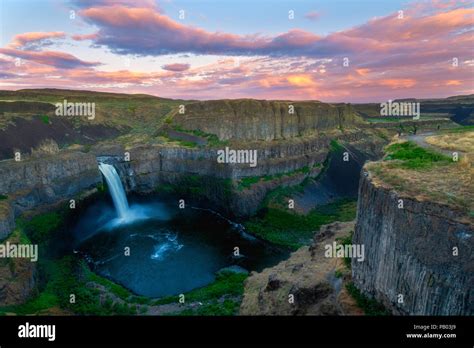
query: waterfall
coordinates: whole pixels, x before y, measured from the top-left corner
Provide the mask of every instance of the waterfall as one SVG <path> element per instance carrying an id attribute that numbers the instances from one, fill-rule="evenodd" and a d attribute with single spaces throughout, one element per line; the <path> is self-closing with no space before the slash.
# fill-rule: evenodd
<path id="1" fill-rule="evenodd" d="M 119 176 L 114 166 L 107 164 L 103 163 L 99 163 L 99 169 L 105 177 L 113 202 L 119 218 L 123 220 L 127 218 L 129 214 L 129 207 L 125 191 Z"/>

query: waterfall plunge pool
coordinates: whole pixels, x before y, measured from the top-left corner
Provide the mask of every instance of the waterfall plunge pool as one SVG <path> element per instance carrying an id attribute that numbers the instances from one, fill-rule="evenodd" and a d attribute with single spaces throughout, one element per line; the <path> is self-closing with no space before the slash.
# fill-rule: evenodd
<path id="1" fill-rule="evenodd" d="M 129 204 L 126 196 L 115 192 L 119 196 L 114 197 L 113 181 L 106 180 L 112 196 L 101 199 L 91 204 L 81 213 L 71 231 L 74 241 L 74 250 L 84 257 L 94 271 L 122 285 L 138 295 L 156 297 L 179 294 L 204 286 L 214 281 L 217 271 L 225 267 L 237 265 L 250 271 L 254 270 L 258 271 L 274 265 L 288 256 L 289 252 L 280 249 L 246 234 L 242 227 L 211 211 L 188 206 L 184 209 L 178 209 L 178 200 L 168 201 L 155 197 L 132 197 Z M 107 172 L 113 176 L 115 170 L 101 168 L 102 173 Z M 239 248 L 239 256 L 235 256 L 234 249 Z M 117 205 L 127 208 L 124 210 L 117 209 Z M 127 202 L 117 202 L 124 197 Z"/>

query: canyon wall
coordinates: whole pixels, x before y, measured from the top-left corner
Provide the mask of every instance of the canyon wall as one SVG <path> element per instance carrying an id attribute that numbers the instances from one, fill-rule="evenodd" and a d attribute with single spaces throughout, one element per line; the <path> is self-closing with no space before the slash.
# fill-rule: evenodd
<path id="1" fill-rule="evenodd" d="M 365 167 L 360 182 L 357 221 L 353 243 L 365 245 L 365 258 L 363 262 L 352 261 L 353 281 L 362 292 L 377 299 L 396 314 L 411 315 L 474 315 L 474 310 L 474 232 L 472 219 L 463 214 L 444 205 L 428 201 L 420 202 L 409 197 L 405 197 L 390 189 L 375 184 L 371 173 Z M 398 209 L 398 201 L 403 198 L 403 209 Z"/>
<path id="2" fill-rule="evenodd" d="M 258 163 L 256 167 L 251 167 L 247 164 L 217 163 L 217 149 L 201 148 L 190 148 L 156 145 L 137 146 L 127 150 L 130 154 L 130 161 L 125 163 L 122 159 L 125 149 L 119 146 L 95 149 L 96 155 L 115 157 L 113 163 L 118 169 L 127 190 L 141 193 L 159 192 L 163 186 L 172 185 L 182 188 L 189 186 L 200 196 L 205 198 L 212 204 L 213 208 L 233 217 L 243 217 L 251 215 L 257 211 L 268 192 L 276 187 L 300 184 L 308 176 L 315 176 L 322 170 L 322 164 L 329 155 L 331 138 L 352 144 L 365 152 L 376 153 L 382 148 L 383 140 L 374 138 L 363 132 L 347 132 L 343 134 L 339 132 L 335 137 L 323 136 L 308 138 L 297 138 L 284 141 L 260 142 L 248 143 L 238 148 L 257 150 Z M 238 187 L 238 180 L 247 177 L 264 177 L 268 180 L 262 180 L 246 188 Z M 186 190 L 180 190 L 181 198 L 185 198 Z"/>
<path id="3" fill-rule="evenodd" d="M 163 188 L 171 185 L 177 189 L 179 198 L 198 198 L 207 200 L 214 209 L 233 217 L 239 217 L 251 215 L 258 209 L 268 191 L 279 186 L 293 185 L 301 182 L 308 174 L 317 175 L 322 168 L 314 166 L 323 162 L 327 157 L 329 150 L 329 139 L 323 138 L 310 141 L 300 141 L 290 144 L 258 144 L 255 148 L 258 152 L 258 163 L 256 167 L 251 167 L 247 164 L 237 164 L 217 163 L 217 149 L 194 149 L 156 145 L 134 147 L 128 150 L 130 154 L 130 162 L 122 161 L 124 149 L 100 149 L 98 153 L 117 158 L 112 163 L 117 167 L 120 175 L 128 191 L 143 193 L 160 193 Z M 251 188 L 242 189 L 236 188 L 236 181 L 244 177 L 258 177 L 275 175 L 287 172 L 292 175 L 276 177 L 272 180 L 254 184 Z M 300 172 L 304 167 L 309 168 L 304 173 Z"/>
<path id="4" fill-rule="evenodd" d="M 26 158 L 21 161 L 6 160 L 0 162 L 0 193 L 7 198 L 0 201 L 0 239 L 7 237 L 14 227 L 14 217 L 27 210 L 34 209 L 41 206 L 58 204 L 59 201 L 72 199 L 78 194 L 86 190 L 95 188 L 102 180 L 98 170 L 96 158 L 93 154 L 66 151 L 55 154 L 46 155 L 36 158 L 32 157 Z"/>
<path id="5" fill-rule="evenodd" d="M 243 99 L 239 100 L 222 100 L 197 102 L 186 105 L 185 114 L 177 113 L 173 120 L 174 124 L 190 130 L 199 130 L 216 135 L 222 140 L 234 139 L 249 140 L 265 140 L 284 139 L 315 134 L 322 131 L 352 125 L 359 121 L 352 108 L 349 104 L 332 105 L 315 101 L 300 102 Z M 294 113 L 290 113 L 290 106 L 294 107 Z"/>
<path id="6" fill-rule="evenodd" d="M 295 138 L 283 141 L 261 142 L 248 142 L 237 149 L 257 150 L 258 156 L 257 167 L 251 167 L 247 164 L 217 163 L 217 148 L 190 148 L 166 145 L 141 145 L 127 149 L 119 145 L 109 146 L 97 146 L 88 153 L 76 151 L 61 151 L 36 157 L 30 156 L 18 161 L 8 160 L 0 162 L 0 193 L 8 198 L 0 201 L 0 239 L 4 238 L 13 230 L 15 217 L 24 211 L 58 203 L 97 186 L 102 180 L 97 164 L 97 156 L 115 157 L 115 164 L 128 191 L 143 193 L 159 192 L 162 185 L 171 185 L 185 187 L 191 185 L 191 193 L 206 199 L 218 210 L 231 216 L 244 217 L 255 213 L 268 192 L 276 187 L 300 184 L 308 175 L 317 176 L 330 150 L 331 139 L 335 139 L 355 145 L 369 152 L 376 152 L 381 149 L 383 143 L 382 139 L 368 136 L 365 132 L 356 131 L 340 133 L 336 135 L 300 138 Z M 237 181 L 243 177 L 265 177 L 271 179 L 261 181 L 245 188 L 237 187 Z M 130 154 L 130 161 L 124 162 L 123 157 L 127 150 Z"/>

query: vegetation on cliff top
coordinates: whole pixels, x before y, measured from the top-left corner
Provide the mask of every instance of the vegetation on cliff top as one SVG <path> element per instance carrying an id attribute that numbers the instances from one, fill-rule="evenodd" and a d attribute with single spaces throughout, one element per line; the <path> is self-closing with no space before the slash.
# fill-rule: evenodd
<path id="1" fill-rule="evenodd" d="M 229 144 L 229 141 L 225 141 L 221 140 L 214 134 L 207 133 L 203 131 L 199 130 L 190 130 L 186 129 L 179 125 L 174 125 L 173 128 L 177 131 L 190 134 L 201 138 L 206 139 L 207 143 L 210 147 L 214 147 L 225 146 Z"/>
<path id="2" fill-rule="evenodd" d="M 254 217 L 244 224 L 248 231 L 257 236 L 278 245 L 286 247 L 290 249 L 295 250 L 304 245 L 308 244 L 322 225 L 337 221 L 349 221 L 354 219 L 356 214 L 356 202 L 352 200 L 340 200 L 336 202 L 321 206 L 311 211 L 306 215 L 302 215 L 292 212 L 276 208 L 265 208 L 261 214 Z"/>
<path id="3" fill-rule="evenodd" d="M 372 175 L 375 184 L 385 185 L 393 188 L 401 194 L 423 201 L 428 200 L 459 209 L 472 219 L 474 207 L 474 192 L 472 188 L 472 165 L 474 149 L 474 132 L 469 130 L 461 132 L 455 130 L 454 132 L 444 131 L 436 135 L 429 136 L 423 139 L 427 146 L 422 147 L 411 142 L 393 143 L 386 148 L 387 154 L 384 161 L 368 163 L 366 167 Z M 458 157 L 456 162 L 451 156 L 442 154 L 456 152 Z M 439 152 L 434 151 L 439 148 Z"/>
<path id="4" fill-rule="evenodd" d="M 389 145 L 386 149 L 387 157 L 386 155 L 385 160 L 399 160 L 400 162 L 398 165 L 403 168 L 410 169 L 428 169 L 435 165 L 443 165 L 453 163 L 452 159 L 445 155 L 421 147 L 410 141 L 398 143 Z"/>
<path id="5" fill-rule="evenodd" d="M 266 182 L 267 181 L 271 181 L 285 177 L 290 177 L 299 174 L 309 174 L 310 170 L 309 166 L 304 166 L 300 168 L 290 172 L 274 174 L 272 175 L 256 176 L 248 177 L 244 177 L 238 180 L 237 187 L 238 190 L 248 189 L 253 185 L 257 183 L 262 181 Z M 315 167 L 319 164 L 316 164 L 312 167 Z"/>

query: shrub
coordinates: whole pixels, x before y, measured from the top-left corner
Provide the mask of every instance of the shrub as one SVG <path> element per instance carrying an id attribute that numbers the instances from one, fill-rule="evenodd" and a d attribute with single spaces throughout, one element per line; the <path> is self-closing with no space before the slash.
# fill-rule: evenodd
<path id="1" fill-rule="evenodd" d="M 374 299 L 369 298 L 360 292 L 360 290 L 351 282 L 346 284 L 346 288 L 349 293 L 354 299 L 359 307 L 363 310 L 366 315 L 377 316 L 384 316 L 390 314 L 386 308 L 381 304 Z"/>

